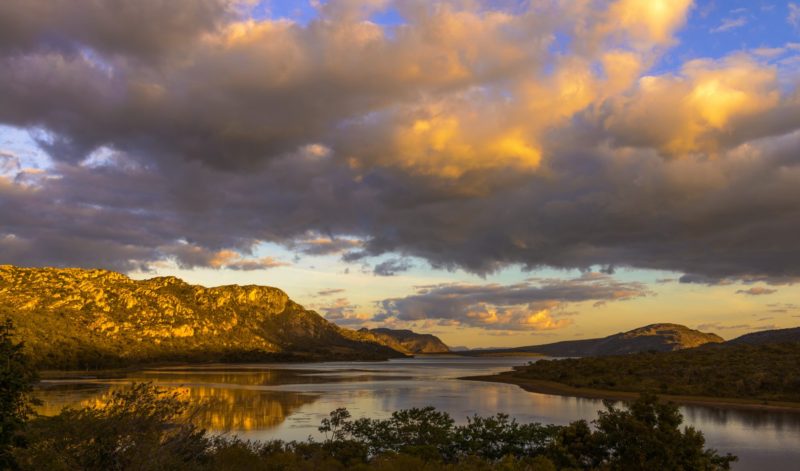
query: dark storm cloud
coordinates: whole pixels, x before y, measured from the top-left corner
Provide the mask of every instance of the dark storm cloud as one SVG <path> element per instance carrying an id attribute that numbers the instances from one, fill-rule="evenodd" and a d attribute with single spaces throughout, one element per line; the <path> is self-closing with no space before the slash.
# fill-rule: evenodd
<path id="1" fill-rule="evenodd" d="M 392 258 L 379 263 L 373 268 L 373 274 L 377 276 L 395 276 L 397 273 L 409 270 L 413 267 L 410 261 L 397 258 Z"/>
<path id="2" fill-rule="evenodd" d="M 436 320 L 441 322 L 503 330 L 547 330 L 565 327 L 572 322 L 568 319 L 556 319 L 553 314 L 569 304 L 589 301 L 600 302 L 624 300 L 647 295 L 648 291 L 643 284 L 634 282 L 628 283 L 617 281 L 607 275 L 599 273 L 588 273 L 580 277 L 569 280 L 544 279 L 511 285 L 489 284 L 483 285 L 461 284 L 445 284 L 417 287 L 417 293 L 401 298 L 385 299 L 378 304 L 382 310 L 375 317 L 375 321 L 393 318 L 404 321 Z"/>
<path id="3" fill-rule="evenodd" d="M 201 33 L 213 30 L 228 16 L 234 14 L 234 2 L 230 0 L 129 0 L 98 1 L 94 0 L 4 0 L 0 5 L 0 50 L 23 51 L 36 48 L 64 50 L 68 51 L 83 46 L 95 48 L 105 53 L 128 55 L 144 58 L 152 58 L 186 45 L 195 39 Z"/>
<path id="4" fill-rule="evenodd" d="M 274 242 L 308 255 L 341 254 L 347 262 L 390 253 L 423 258 L 437 268 L 463 268 L 483 275 L 513 263 L 532 268 L 638 267 L 682 272 L 681 282 L 717 284 L 736 282 L 788 283 L 800 278 L 800 176 L 798 95 L 779 89 L 776 69 L 751 60 L 694 61 L 675 73 L 639 80 L 637 74 L 592 74 L 597 61 L 610 60 L 598 46 L 628 50 L 607 32 L 629 27 L 639 50 L 613 57 L 635 73 L 668 38 L 650 38 L 649 30 L 614 22 L 578 1 L 513 15 L 460 3 L 398 2 L 407 23 L 391 30 L 363 20 L 381 1 L 364 10 L 355 2 L 332 2 L 307 26 L 287 21 L 236 21 L 247 13 L 243 5 L 222 1 L 12 1 L 0 3 L 0 123 L 29 129 L 54 162 L 39 174 L 22 168 L 9 156 L 0 161 L 0 263 L 93 266 L 130 270 L 168 259 L 183 267 L 262 268 L 282 262 L 253 256 L 259 242 Z M 569 59 L 547 53 L 554 33 L 570 33 L 575 49 Z M 375 268 L 375 274 L 397 272 L 401 264 Z M 721 93 L 699 93 L 714 84 Z"/>
<path id="5" fill-rule="evenodd" d="M 337 1 L 320 11 L 323 18 L 304 27 L 284 21 L 257 23 L 232 21 L 231 11 L 246 10 L 246 3 L 219 0 L 164 2 L 159 0 L 80 1 L 13 1 L 3 3 L 6 36 L 0 43 L 13 48 L 0 61 L 0 121 L 19 126 L 40 126 L 50 131 L 45 147 L 54 159 L 76 161 L 101 145 L 110 145 L 121 150 L 173 154 L 228 169 L 250 168 L 302 145 L 329 138 L 345 122 L 423 94 L 467 87 L 514 69 L 531 64 L 543 45 L 539 42 L 536 51 L 510 55 L 507 60 L 484 60 L 489 50 L 474 60 L 456 58 L 466 45 L 431 36 L 437 15 L 447 20 L 447 12 L 428 11 L 423 2 L 415 2 L 408 12 L 419 16 L 419 27 L 391 40 L 379 26 L 363 21 L 366 10 Z M 521 28 L 536 25 L 528 20 L 516 24 L 475 30 L 476 40 L 485 35 L 487 46 L 511 44 L 536 34 Z M 75 46 L 67 50 L 42 46 L 50 39 Z M 173 53 L 155 65 L 140 58 Z M 425 71 L 409 75 L 403 68 L 413 65 Z M 450 63 L 449 55 L 462 63 Z"/>

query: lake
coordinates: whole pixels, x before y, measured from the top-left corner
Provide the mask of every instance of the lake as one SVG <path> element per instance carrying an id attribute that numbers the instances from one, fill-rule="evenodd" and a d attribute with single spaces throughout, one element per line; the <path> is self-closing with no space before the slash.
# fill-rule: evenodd
<path id="1" fill-rule="evenodd" d="M 580 419 L 592 420 L 603 406 L 600 400 L 558 396 L 528 392 L 514 385 L 458 380 L 459 377 L 500 372 L 536 359 L 523 357 L 474 358 L 436 355 L 379 362 L 341 362 L 298 364 L 199 365 L 153 368 L 113 375 L 73 377 L 43 380 L 36 393 L 44 401 L 39 411 L 44 414 L 56 414 L 62 407 L 101 404 L 110 392 L 128 387 L 131 382 L 152 382 L 160 387 L 174 388 L 191 401 L 203 404 L 198 415 L 199 424 L 212 431 L 237 435 L 244 438 L 298 440 L 318 435 L 316 429 L 322 419 L 334 408 L 347 407 L 354 417 L 386 418 L 395 410 L 430 405 L 447 412 L 459 423 L 465 423 L 468 416 L 507 413 L 519 421 L 563 424 Z M 687 423 L 703 431 L 710 447 L 739 455 L 740 462 L 733 464 L 736 470 L 797 469 L 800 462 L 800 413 L 737 410 L 684 405 L 681 409 Z"/>

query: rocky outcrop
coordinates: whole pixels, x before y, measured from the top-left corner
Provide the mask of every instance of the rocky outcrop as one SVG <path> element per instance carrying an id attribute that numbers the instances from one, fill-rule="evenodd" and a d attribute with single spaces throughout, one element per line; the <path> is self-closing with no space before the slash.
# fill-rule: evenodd
<path id="1" fill-rule="evenodd" d="M 188 284 L 175 277 L 159 277 L 146 280 L 133 280 L 122 274 L 104 270 L 37 268 L 21 268 L 5 265 L 0 267 L 0 316 L 10 317 L 17 328 L 17 335 L 26 342 L 28 352 L 40 366 L 54 368 L 93 368 L 153 361 L 289 360 L 384 359 L 404 355 L 373 340 L 355 338 L 347 332 L 294 302 L 280 289 L 262 286 L 225 286 L 209 288 Z"/>
<path id="2" fill-rule="evenodd" d="M 370 329 L 362 328 L 358 332 L 365 334 L 371 334 L 379 342 L 395 350 L 410 354 L 429 353 L 447 353 L 451 350 L 437 337 L 430 334 L 422 334 L 416 333 L 410 330 L 400 330 L 385 328 L 380 328 Z"/>

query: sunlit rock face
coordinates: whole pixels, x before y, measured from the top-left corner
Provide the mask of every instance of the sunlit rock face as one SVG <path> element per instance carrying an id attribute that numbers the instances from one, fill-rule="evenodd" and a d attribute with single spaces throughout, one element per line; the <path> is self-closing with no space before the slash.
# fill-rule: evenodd
<path id="1" fill-rule="evenodd" d="M 650 346 L 654 349 L 659 350 L 677 350 L 696 347 L 709 343 L 719 343 L 724 342 L 724 339 L 717 335 L 712 333 L 707 333 L 692 329 L 682 325 L 676 324 L 662 323 L 660 324 L 654 324 L 632 330 L 618 335 L 623 339 L 628 341 L 637 339 L 645 346 Z"/>
<path id="2" fill-rule="evenodd" d="M 318 315 L 291 301 L 283 291 L 273 287 L 235 285 L 210 288 L 188 284 L 174 277 L 162 277 L 138 281 L 118 273 L 102 270 L 35 268 L 21 268 L 5 265 L 0 267 L 0 314 L 13 320 L 32 357 L 41 367 L 64 368 L 87 368 L 117 366 L 146 361 L 252 361 L 276 359 L 382 359 L 403 355 L 370 339 L 356 338 Z"/>
<path id="3" fill-rule="evenodd" d="M 431 353 L 446 353 L 450 352 L 449 347 L 437 337 L 433 335 L 416 333 L 410 330 L 402 330 L 383 328 L 370 329 L 362 328 L 358 332 L 364 334 L 369 334 L 375 337 L 377 341 L 394 349 L 408 354 Z"/>

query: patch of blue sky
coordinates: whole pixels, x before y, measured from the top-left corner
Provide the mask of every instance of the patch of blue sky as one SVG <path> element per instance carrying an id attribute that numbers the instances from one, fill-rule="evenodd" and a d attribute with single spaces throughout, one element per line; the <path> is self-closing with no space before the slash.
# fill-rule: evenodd
<path id="1" fill-rule="evenodd" d="M 0 150 L 14 155 L 19 161 L 20 167 L 27 168 L 46 169 L 52 166 L 51 158 L 41 149 L 37 143 L 35 135 L 29 130 L 15 127 L 0 125 Z"/>
<path id="2" fill-rule="evenodd" d="M 782 48 L 787 44 L 800 40 L 800 29 L 789 22 L 790 6 L 793 2 L 781 2 L 762 0 L 727 0 L 721 1 L 708 0 L 697 2 L 690 12 L 687 23 L 676 35 L 677 44 L 663 55 L 648 73 L 661 74 L 677 71 L 686 61 L 709 58 L 716 59 L 738 52 L 764 48 Z"/>
<path id="3" fill-rule="evenodd" d="M 278 19 L 288 19 L 296 22 L 300 24 L 306 24 L 318 17 L 318 13 L 317 8 L 313 5 L 318 2 L 311 0 L 262 0 L 254 6 L 250 12 L 251 18 L 255 20 Z"/>

